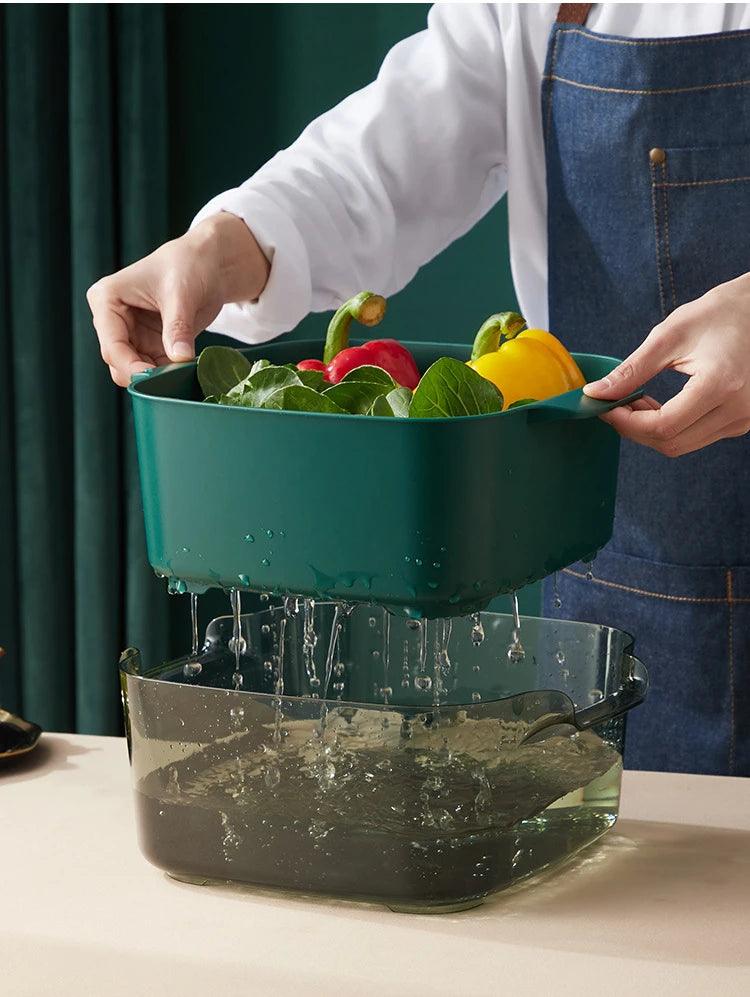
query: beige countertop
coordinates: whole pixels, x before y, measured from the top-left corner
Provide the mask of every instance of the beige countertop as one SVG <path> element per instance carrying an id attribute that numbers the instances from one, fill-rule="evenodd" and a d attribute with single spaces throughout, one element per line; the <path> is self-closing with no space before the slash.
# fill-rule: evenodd
<path id="1" fill-rule="evenodd" d="M 48 735 L 26 759 L 0 767 L 0 991 L 14 997 L 140 997 L 144 995 L 336 995 L 528 995 L 570 994 L 747 997 L 750 993 L 750 780 L 632 772 L 625 773 L 621 820 L 604 839 L 555 873 L 491 899 L 481 908 L 455 915 L 423 916 L 396 914 L 380 907 L 293 897 L 244 889 L 190 886 L 170 880 L 141 857 L 136 843 L 125 741 L 118 738 Z"/>

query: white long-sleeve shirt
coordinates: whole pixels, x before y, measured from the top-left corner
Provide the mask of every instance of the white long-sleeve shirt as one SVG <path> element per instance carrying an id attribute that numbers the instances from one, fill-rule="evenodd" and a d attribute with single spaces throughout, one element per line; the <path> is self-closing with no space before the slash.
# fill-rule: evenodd
<path id="1" fill-rule="evenodd" d="M 272 264 L 268 283 L 257 302 L 226 305 L 210 328 L 249 343 L 261 343 L 292 329 L 311 311 L 330 311 L 364 287 L 389 296 L 406 285 L 418 269 L 473 226 L 508 192 L 511 266 L 519 304 L 530 325 L 547 326 L 547 244 L 545 166 L 541 114 L 541 87 L 547 45 L 558 4 L 439 4 L 430 11 L 427 29 L 397 44 L 387 56 L 375 81 L 311 123 L 293 145 L 275 156 L 241 186 L 217 196 L 203 208 L 193 224 L 223 209 L 244 219 Z M 670 37 L 750 28 L 750 4 L 602 4 L 594 5 L 586 25 L 595 32 L 632 37 Z"/>

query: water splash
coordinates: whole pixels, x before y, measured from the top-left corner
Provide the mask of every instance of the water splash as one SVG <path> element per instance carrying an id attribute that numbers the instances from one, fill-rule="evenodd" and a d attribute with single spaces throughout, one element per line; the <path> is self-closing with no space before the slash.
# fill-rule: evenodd
<path id="1" fill-rule="evenodd" d="M 508 659 L 513 663 L 517 663 L 525 659 L 525 651 L 521 642 L 521 624 L 519 608 L 518 595 L 515 590 L 511 595 L 513 619 L 513 629 L 511 642 L 508 648 L 507 655 Z"/>
<path id="2" fill-rule="evenodd" d="M 472 644 L 476 647 L 480 646 L 483 642 L 485 638 L 484 630 L 480 612 L 471 613 L 471 621 L 472 625 L 471 638 Z"/>
<path id="3" fill-rule="evenodd" d="M 235 656 L 235 668 L 232 679 L 236 692 L 242 688 L 243 678 L 240 665 L 240 658 L 245 649 L 245 643 L 241 634 L 241 592 L 234 587 L 230 592 L 230 601 L 232 612 L 232 623 L 233 629 L 231 641 L 229 645 Z"/>

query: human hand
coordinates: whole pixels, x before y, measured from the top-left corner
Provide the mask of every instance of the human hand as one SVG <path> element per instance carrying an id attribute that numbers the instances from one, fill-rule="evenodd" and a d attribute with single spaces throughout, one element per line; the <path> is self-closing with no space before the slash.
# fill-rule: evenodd
<path id="1" fill-rule="evenodd" d="M 186 361 L 193 357 L 195 337 L 214 320 L 224 304 L 256 300 L 267 282 L 270 265 L 245 223 L 233 214 L 221 213 L 207 219 L 181 237 L 165 244 L 148 256 L 116 273 L 98 281 L 86 292 L 103 359 L 109 367 L 113 382 L 124 387 L 129 384 L 132 374 L 170 362 Z"/>
<path id="2" fill-rule="evenodd" d="M 639 347 L 604 379 L 586 385 L 583 390 L 586 394 L 599 399 L 616 399 L 642 386 L 663 370 L 672 369 L 688 375 L 689 379 L 678 393 L 662 406 L 650 396 L 601 416 L 622 435 L 671 457 L 676 457 L 698 450 L 724 438 L 741 436 L 750 431 L 750 273 L 713 288 L 700 298 L 680 306 L 655 327 Z"/>

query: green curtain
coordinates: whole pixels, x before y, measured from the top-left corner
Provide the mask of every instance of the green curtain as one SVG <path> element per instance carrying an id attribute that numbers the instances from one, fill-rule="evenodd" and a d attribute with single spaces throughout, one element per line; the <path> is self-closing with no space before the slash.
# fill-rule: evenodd
<path id="1" fill-rule="evenodd" d="M 96 278 L 148 252 L 169 235 L 168 150 L 165 19 L 160 5 L 5 6 L 2 15 L 4 117 L 2 123 L 2 334 L 0 527 L 3 536 L 0 581 L 0 642 L 8 651 L 0 666 L 0 701 L 50 729 L 113 733 L 121 730 L 116 661 L 125 643 L 143 644 L 155 658 L 169 653 L 171 622 L 163 589 L 146 565 L 129 411 L 124 396 L 114 388 L 100 360 L 84 292 Z"/>
<path id="2" fill-rule="evenodd" d="M 4 5 L 0 17 L 0 75 L 4 97 L 0 105 L 0 643 L 8 652 L 0 662 L 0 703 L 51 729 L 101 733 L 121 732 L 116 660 L 127 644 L 139 646 L 148 662 L 185 651 L 189 635 L 186 599 L 170 599 L 146 563 L 139 493 L 127 397 L 113 386 L 99 357 L 84 292 L 95 279 L 141 256 L 186 227 L 197 208 L 215 192 L 238 183 L 299 132 L 308 120 L 372 79 L 391 44 L 424 26 L 428 5 L 99 5 Z M 504 210 L 502 206 L 425 270 L 393 301 L 392 312 L 415 338 L 467 338 L 483 315 L 514 304 L 507 262 Z M 221 592 L 202 598 L 202 622 L 227 609 Z M 311 315 L 296 335 L 321 332 L 324 317 Z"/>

